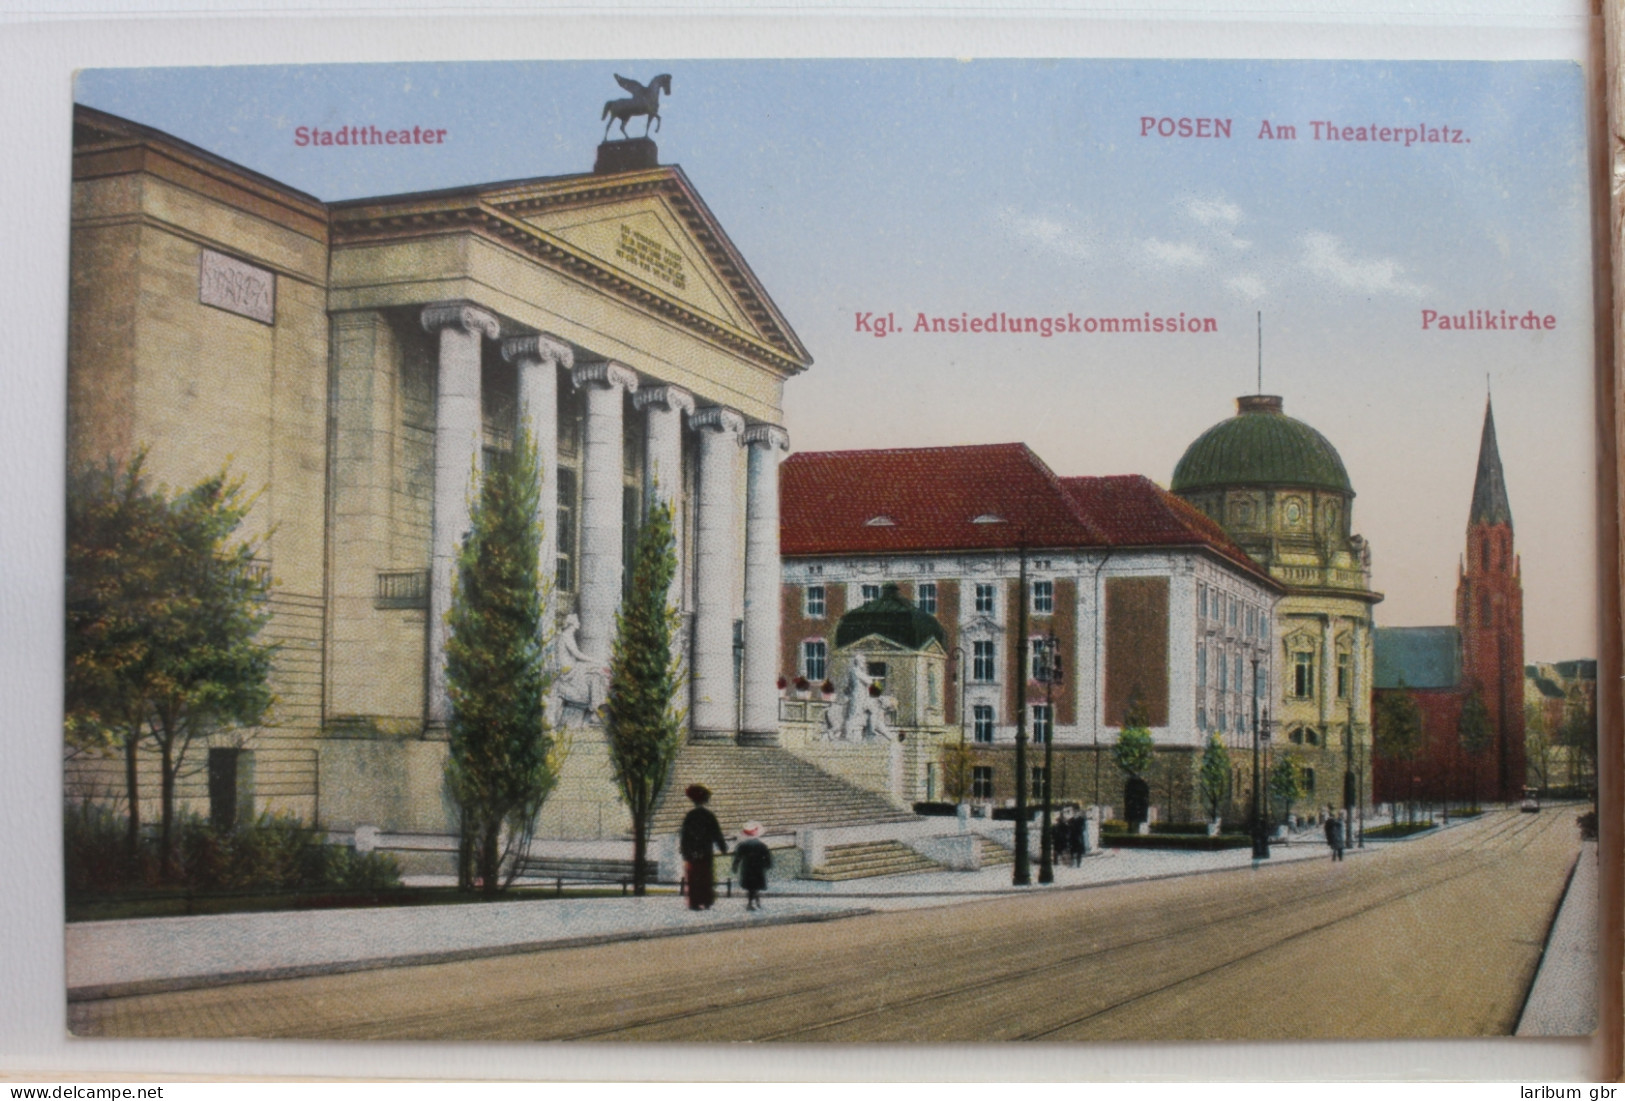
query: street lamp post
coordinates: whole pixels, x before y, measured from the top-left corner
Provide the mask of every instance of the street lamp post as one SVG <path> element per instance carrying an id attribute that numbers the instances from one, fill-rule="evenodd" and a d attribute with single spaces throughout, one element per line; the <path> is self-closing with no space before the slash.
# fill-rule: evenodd
<path id="1" fill-rule="evenodd" d="M 1358 818 L 1357 844 L 1359 848 L 1364 848 L 1364 812 L 1363 773 L 1363 757 L 1356 757 L 1356 803 Z"/>
<path id="2" fill-rule="evenodd" d="M 1259 660 L 1256 654 L 1252 659 L 1253 681 L 1252 704 L 1253 749 L 1252 772 L 1252 855 L 1255 860 L 1270 857 L 1270 852 L 1266 822 L 1267 806 L 1261 805 L 1262 790 L 1260 770 L 1260 748 L 1261 729 L 1259 699 L 1260 695 L 1259 678 Z"/>
<path id="3" fill-rule="evenodd" d="M 1042 667 L 1048 723 L 1045 738 L 1040 872 L 1039 882 L 1045 884 L 1053 883 L 1052 788 L 1053 752 L 1056 725 L 1053 701 L 1053 687 L 1060 678 L 1061 672 L 1057 641 L 1052 628 L 1046 640 Z"/>
<path id="4" fill-rule="evenodd" d="M 966 708 L 966 687 L 968 680 L 968 675 L 965 668 L 966 658 L 966 652 L 962 646 L 957 646 L 953 648 L 955 674 L 959 682 L 960 705 L 957 716 L 957 724 L 960 729 L 961 742 L 965 741 L 965 726 L 967 721 Z"/>
<path id="5" fill-rule="evenodd" d="M 1026 688 L 1027 674 L 1027 551 L 1024 531 L 1019 541 L 1017 640 L 1015 698 L 1017 725 L 1015 751 L 1016 790 L 1013 885 L 1022 886 L 1031 884 L 1027 813 L 1027 714 Z"/>

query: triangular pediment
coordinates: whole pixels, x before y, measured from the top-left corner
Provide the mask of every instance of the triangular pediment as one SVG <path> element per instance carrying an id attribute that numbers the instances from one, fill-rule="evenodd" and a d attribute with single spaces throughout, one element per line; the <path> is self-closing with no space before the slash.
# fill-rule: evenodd
<path id="1" fill-rule="evenodd" d="M 637 309 L 660 315 L 708 341 L 718 343 L 788 376 L 810 366 L 811 356 L 683 173 L 676 165 L 637 171 L 542 178 L 333 204 L 331 211 L 331 238 L 338 248 L 473 232 L 497 241 L 610 294 Z"/>
<path id="2" fill-rule="evenodd" d="M 872 653 L 885 652 L 908 653 L 908 648 L 884 636 L 877 634 L 870 634 L 840 649 L 842 653 Z"/>
<path id="3" fill-rule="evenodd" d="M 540 180 L 484 191 L 481 203 L 551 239 L 612 277 L 649 292 L 649 301 L 663 300 L 787 357 L 799 371 L 812 360 L 724 231 L 678 167 L 664 166 L 644 171 Z"/>
<path id="4" fill-rule="evenodd" d="M 680 300 L 692 308 L 735 327 L 761 336 L 705 255 L 661 196 L 649 195 L 600 207 L 545 212 L 525 218 L 526 223 L 557 237 L 599 261 Z"/>

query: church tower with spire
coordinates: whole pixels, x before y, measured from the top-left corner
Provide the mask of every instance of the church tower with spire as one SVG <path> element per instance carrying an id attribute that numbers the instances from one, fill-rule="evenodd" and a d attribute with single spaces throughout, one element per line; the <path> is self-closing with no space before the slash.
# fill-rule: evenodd
<path id="1" fill-rule="evenodd" d="M 1480 793 L 1504 800 L 1518 798 L 1525 781 L 1523 691 L 1523 608 L 1519 561 L 1515 552 L 1513 523 L 1496 437 L 1492 405 L 1487 398 L 1474 488 L 1466 535 L 1466 552 L 1459 571 L 1456 614 L 1461 643 L 1463 693 L 1479 692 L 1493 724 L 1494 791 Z"/>

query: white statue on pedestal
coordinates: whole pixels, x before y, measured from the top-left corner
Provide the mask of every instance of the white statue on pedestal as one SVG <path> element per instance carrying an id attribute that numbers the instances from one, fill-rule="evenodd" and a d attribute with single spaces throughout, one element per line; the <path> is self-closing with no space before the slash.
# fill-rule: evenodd
<path id="1" fill-rule="evenodd" d="M 894 698 L 872 693 L 874 679 L 867 674 L 866 665 L 860 654 L 854 656 L 847 668 L 840 691 L 823 716 L 821 737 L 827 740 L 858 741 L 880 737 L 895 739 L 895 734 L 888 719 L 898 707 Z"/>
<path id="2" fill-rule="evenodd" d="M 598 709 L 605 699 L 608 673 L 581 649 L 579 641 L 580 618 L 573 613 L 567 615 L 558 639 L 560 667 L 553 684 L 552 699 L 554 714 L 551 722 L 556 726 L 568 725 L 571 712 L 580 712 L 580 721 L 599 722 Z"/>

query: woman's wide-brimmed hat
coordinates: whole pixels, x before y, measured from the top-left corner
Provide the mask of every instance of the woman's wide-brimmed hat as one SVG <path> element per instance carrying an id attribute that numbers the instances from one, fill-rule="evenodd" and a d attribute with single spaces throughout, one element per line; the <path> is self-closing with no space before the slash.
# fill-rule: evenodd
<path id="1" fill-rule="evenodd" d="M 763 828 L 761 824 L 756 822 L 745 823 L 740 832 L 741 837 L 754 838 L 761 836 Z"/>
<path id="2" fill-rule="evenodd" d="M 689 785 L 685 790 L 685 794 L 688 799 L 698 803 L 703 803 L 708 801 L 711 797 L 711 791 L 703 785 L 697 784 Z"/>

